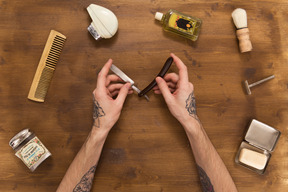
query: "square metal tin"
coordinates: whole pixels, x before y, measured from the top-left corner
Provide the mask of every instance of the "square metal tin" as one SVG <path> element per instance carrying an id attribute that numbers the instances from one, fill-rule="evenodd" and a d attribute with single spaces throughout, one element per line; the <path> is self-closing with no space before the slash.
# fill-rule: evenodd
<path id="1" fill-rule="evenodd" d="M 265 171 L 267 167 L 271 157 L 271 152 L 273 152 L 280 137 L 281 133 L 281 132 L 272 127 L 254 119 L 253 119 L 247 131 L 245 136 L 244 141 L 242 141 L 235 158 L 235 162 L 240 165 L 245 167 L 259 174 L 264 174 Z M 239 157 L 240 153 L 243 148 L 244 148 L 257 152 L 261 153 L 267 156 L 267 161 L 265 166 L 264 169 L 260 170 L 245 164 L 239 161 Z"/>

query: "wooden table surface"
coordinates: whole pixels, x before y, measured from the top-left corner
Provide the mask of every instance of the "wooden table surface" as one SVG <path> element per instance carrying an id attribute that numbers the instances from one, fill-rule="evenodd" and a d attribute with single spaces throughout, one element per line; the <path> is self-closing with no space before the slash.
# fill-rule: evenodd
<path id="1" fill-rule="evenodd" d="M 287 191 L 288 183 L 288 139 L 287 135 L 288 115 L 288 2 L 284 0 L 247 0 L 243 1 L 213 0 L 187 0 L 183 1 L 153 0 L 148 1 L 120 0 L 116 1 L 108 0 L 91 1 L 77 0 L 0 0 L 0 173 L 0 191 L 55 191 L 71 162 L 85 140 L 92 126 L 92 92 L 96 84 L 97 74 L 107 60 L 112 57 L 115 64 L 124 71 L 143 89 L 156 76 L 171 51 L 179 56 L 188 67 L 190 81 L 194 84 L 199 116 L 207 133 L 231 174 L 239 190 L 244 192 L 275 191 Z M 93 191 L 156 192 L 201 191 L 194 159 L 182 126 L 170 114 L 162 97 L 150 92 L 150 103 L 135 94 L 128 96 L 119 120 L 110 133 L 104 147 L 95 177 Z M 248 126 L 253 118 L 281 130 L 282 134 L 265 174 L 259 175 L 236 164 L 234 158 Z M 36 103 L 27 99 L 29 89 L 49 33 L 52 28 L 68 36 L 44 103 Z M 51 152 L 53 157 L 47 159 L 33 174 L 16 156 L 7 142 L 17 133 L 28 126 Z M 166 12 L 171 8 L 201 18 L 203 23 L 199 39 L 194 42 L 163 31 L 160 24 L 154 18 L 155 11 Z M 85 8 L 92 3 L 100 5 L 113 11 L 119 19 L 119 29 L 116 36 L 108 40 L 95 41 L 87 30 L 91 20 Z M 246 9 L 248 16 L 248 25 L 253 46 L 253 52 L 240 54 L 231 15 L 234 9 L 239 7 Z M 252 96 L 245 95 L 241 83 L 245 80 L 253 82 L 273 74 L 277 78 L 252 89 Z M 178 72 L 174 64 L 169 72 Z"/>

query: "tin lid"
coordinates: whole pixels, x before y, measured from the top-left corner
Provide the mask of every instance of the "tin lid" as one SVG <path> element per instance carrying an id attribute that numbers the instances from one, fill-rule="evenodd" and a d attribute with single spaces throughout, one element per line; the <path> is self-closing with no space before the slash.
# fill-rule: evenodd
<path id="1" fill-rule="evenodd" d="M 15 149 L 27 138 L 33 133 L 28 130 L 30 129 L 25 129 L 21 131 L 17 134 L 10 140 L 9 145 L 14 149 Z"/>
<path id="2" fill-rule="evenodd" d="M 255 146 L 259 147 L 265 150 L 267 150 L 271 152 L 273 151 L 281 134 L 281 132 L 272 127 L 269 126 L 261 122 L 254 119 L 253 119 L 250 125 L 246 134 L 245 139 L 247 141 L 251 144 Z"/>

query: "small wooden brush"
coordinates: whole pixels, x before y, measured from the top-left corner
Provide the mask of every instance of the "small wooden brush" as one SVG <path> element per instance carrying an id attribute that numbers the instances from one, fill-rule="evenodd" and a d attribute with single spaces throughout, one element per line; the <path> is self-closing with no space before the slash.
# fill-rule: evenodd
<path id="1" fill-rule="evenodd" d="M 241 53 L 248 52 L 252 50 L 252 44 L 250 40 L 249 34 L 249 30 L 247 26 L 247 15 L 245 10 L 240 8 L 236 8 L 232 13 L 232 17 L 235 25 L 237 29 L 236 34 L 239 41 L 239 46 Z"/>
<path id="2" fill-rule="evenodd" d="M 54 73 L 56 66 L 58 60 L 64 44 L 66 37 L 62 34 L 56 31 L 52 30 L 51 30 L 39 63 L 28 95 L 28 99 L 39 102 L 44 102 L 45 97 L 47 93 L 48 89 Z"/>

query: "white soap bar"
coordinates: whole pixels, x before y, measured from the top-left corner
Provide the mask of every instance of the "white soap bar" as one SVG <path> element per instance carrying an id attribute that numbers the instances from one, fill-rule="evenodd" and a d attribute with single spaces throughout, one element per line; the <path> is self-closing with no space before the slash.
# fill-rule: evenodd
<path id="1" fill-rule="evenodd" d="M 266 155 L 261 153 L 244 148 L 242 148 L 239 156 L 239 160 L 240 162 L 252 167 L 253 167 L 259 170 L 263 170 L 264 169 L 268 159 Z"/>

